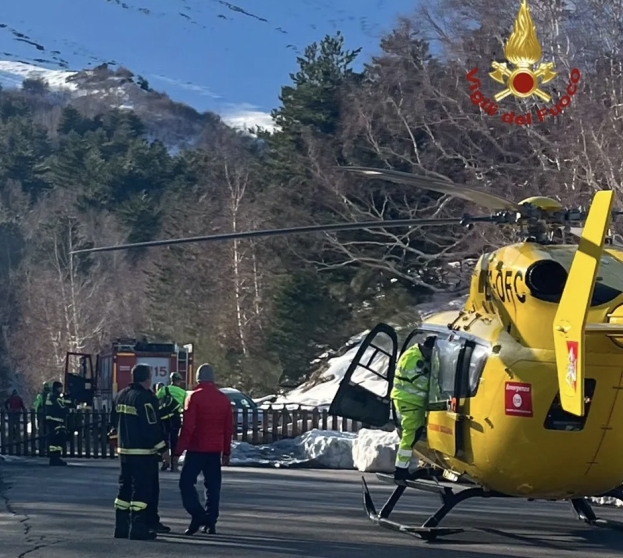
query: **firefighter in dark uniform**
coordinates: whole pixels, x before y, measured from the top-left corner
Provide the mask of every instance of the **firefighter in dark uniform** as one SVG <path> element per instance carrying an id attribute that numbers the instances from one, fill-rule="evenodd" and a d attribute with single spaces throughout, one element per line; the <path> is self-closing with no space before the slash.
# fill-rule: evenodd
<path id="1" fill-rule="evenodd" d="M 138 364 L 132 368 L 132 383 L 116 395 L 111 414 L 112 429 L 110 435 L 113 441 L 116 437 L 117 452 L 120 460 L 119 491 L 114 503 L 116 517 L 114 534 L 115 538 L 128 538 L 136 540 L 154 540 L 159 532 L 167 532 L 171 529 L 161 524 L 158 515 L 159 485 L 159 475 L 158 466 L 162 454 L 167 448 L 163 435 L 162 425 L 158 415 L 158 400 L 150 390 L 151 382 L 151 371 L 148 365 Z"/>
<path id="2" fill-rule="evenodd" d="M 67 433 L 66 426 L 67 411 L 72 404 L 72 402 L 64 398 L 62 394 L 63 384 L 58 381 L 54 381 L 52 385 L 51 390 L 47 393 L 44 405 L 49 462 L 50 466 L 64 466 L 68 464 L 61 459 L 62 453 L 65 446 Z"/>

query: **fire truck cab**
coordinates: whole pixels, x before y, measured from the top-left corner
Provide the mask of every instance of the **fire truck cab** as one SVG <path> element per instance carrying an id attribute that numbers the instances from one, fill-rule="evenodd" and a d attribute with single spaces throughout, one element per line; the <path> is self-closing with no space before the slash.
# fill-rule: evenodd
<path id="1" fill-rule="evenodd" d="M 76 394 L 76 400 L 98 410 L 110 410 L 116 393 L 131 384 L 131 371 L 133 366 L 140 363 L 149 365 L 152 373 L 152 386 L 160 382 L 168 385 L 170 373 L 177 372 L 183 377 L 183 389 L 193 389 L 193 344 L 181 346 L 174 343 L 150 343 L 127 338 L 115 340 L 98 354 L 96 358 L 95 373 L 92 372 L 91 355 L 72 353 L 68 353 L 66 368 L 66 385 L 78 387 L 69 390 Z M 70 356 L 80 357 L 80 366 L 74 372 L 69 364 Z"/>

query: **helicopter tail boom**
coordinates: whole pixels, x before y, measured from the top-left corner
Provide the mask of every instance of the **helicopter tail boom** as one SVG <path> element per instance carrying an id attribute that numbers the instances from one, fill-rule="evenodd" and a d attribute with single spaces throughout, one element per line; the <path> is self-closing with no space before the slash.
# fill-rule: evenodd
<path id="1" fill-rule="evenodd" d="M 554 340 L 560 398 L 563 410 L 577 416 L 584 416 L 584 410 L 585 334 L 604 334 L 603 326 L 610 324 L 586 324 L 587 316 L 604 247 L 605 239 L 610 223 L 614 191 L 605 190 L 596 192 L 583 229 L 578 248 L 572 262 L 564 289 L 554 321 Z M 610 327 L 608 332 L 615 333 L 623 329 L 615 331 Z"/>

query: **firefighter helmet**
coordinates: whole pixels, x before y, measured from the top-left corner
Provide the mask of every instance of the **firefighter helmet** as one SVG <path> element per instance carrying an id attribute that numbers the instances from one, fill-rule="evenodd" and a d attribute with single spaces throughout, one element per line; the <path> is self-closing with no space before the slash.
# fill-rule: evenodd
<path id="1" fill-rule="evenodd" d="M 172 372 L 170 375 L 170 381 L 171 383 L 175 381 L 182 381 L 183 379 L 181 375 L 177 372 Z"/>

